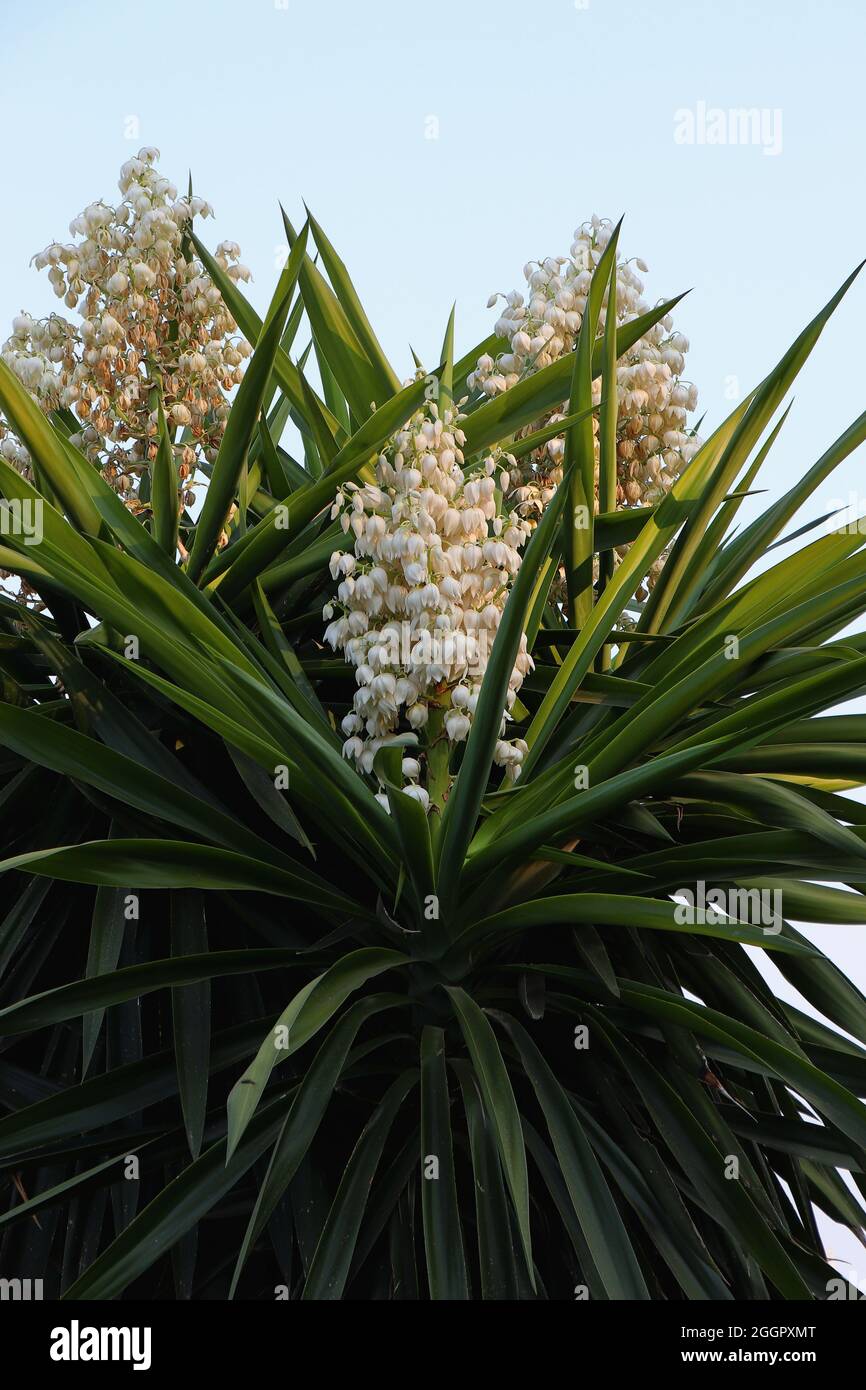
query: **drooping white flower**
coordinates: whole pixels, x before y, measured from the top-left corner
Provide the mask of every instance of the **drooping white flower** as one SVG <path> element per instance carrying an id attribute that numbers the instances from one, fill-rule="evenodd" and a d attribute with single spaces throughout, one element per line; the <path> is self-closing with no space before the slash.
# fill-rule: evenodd
<path id="1" fill-rule="evenodd" d="M 625 353 L 617 368 L 618 410 L 617 505 L 649 505 L 661 499 L 701 443 L 686 427 L 687 414 L 695 410 L 698 394 L 693 384 L 681 380 L 689 340 L 674 331 L 668 315 Z M 551 257 L 524 266 L 527 295 L 515 291 L 504 297 L 506 302 L 494 330 L 507 341 L 507 349 L 495 359 L 482 354 L 468 380 L 469 388 L 494 397 L 573 349 L 585 308 L 592 273 L 610 240 L 613 224 L 595 216 L 576 230 L 569 256 Z M 524 459 L 509 482 L 521 514 L 537 521 L 562 477 L 564 439 L 556 436 Z M 643 260 L 629 262 L 618 255 L 616 275 L 617 322 L 624 325 L 649 309 L 643 298 L 643 284 L 636 272 L 648 270 Z M 525 432 L 563 417 L 565 403 Z M 598 331 L 605 324 L 607 297 L 605 292 Z M 601 381 L 594 382 L 594 401 L 600 400 Z"/>
<path id="2" fill-rule="evenodd" d="M 202 198 L 178 198 L 176 188 L 157 170 L 158 151 L 146 146 L 120 169 L 121 203 L 92 202 L 70 225 L 72 242 L 53 242 L 33 259 L 37 268 L 46 270 L 55 294 L 83 316 L 78 324 L 54 314 L 41 321 L 23 313 L 16 316 L 1 356 L 44 409 L 70 409 L 81 423 L 73 442 L 92 459 L 133 510 L 138 509 L 136 479 L 156 450 L 157 415 L 151 408 L 149 382 L 154 371 L 161 381 L 167 416 L 186 428 L 186 437 L 175 449 L 185 505 L 193 503 L 194 471 L 199 458 L 214 459 L 228 416 L 228 393 L 241 382 L 243 361 L 250 353 L 214 284 L 182 239 L 193 217 L 209 215 L 211 208 Z M 224 242 L 218 250 L 216 260 L 229 274 L 240 253 L 235 243 Z M 26 472 L 30 461 L 26 450 L 16 441 L 15 464 Z M 14 435 L 0 419 L 0 443 Z"/>
<path id="3" fill-rule="evenodd" d="M 426 738 L 435 711 L 450 746 L 464 741 L 469 733 L 478 692 L 511 583 L 520 566 L 521 550 L 531 529 L 529 521 L 514 514 L 500 515 L 496 473 L 507 472 L 506 461 L 496 453 L 467 469 L 463 454 L 464 437 L 459 412 L 429 403 L 399 429 L 377 459 L 375 483 L 345 485 L 336 495 L 331 515 L 340 518 L 351 549 L 333 552 L 329 570 L 338 587 L 324 638 L 354 666 L 357 684 L 345 752 L 366 772 L 371 768 L 370 751 L 403 726 Z M 403 759 L 403 777 L 418 788 L 426 767 L 426 750 L 419 746 L 419 756 Z M 512 675 L 509 702 L 532 664 L 523 642 Z"/>

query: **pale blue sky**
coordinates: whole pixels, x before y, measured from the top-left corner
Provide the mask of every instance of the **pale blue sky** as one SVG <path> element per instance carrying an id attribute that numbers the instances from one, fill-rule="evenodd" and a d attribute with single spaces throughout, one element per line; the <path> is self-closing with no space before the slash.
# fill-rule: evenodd
<path id="1" fill-rule="evenodd" d="M 866 252 L 861 65 L 866 45 L 866 9 L 861 0 L 656 0 L 590 0 L 585 9 L 568 0 L 410 5 L 403 0 L 283 0 L 84 1 L 46 8 L 5 2 L 0 23 L 6 121 L 0 327 L 23 307 L 42 312 L 56 304 L 44 277 L 27 268 L 31 254 L 67 229 L 70 218 L 95 196 L 115 197 L 118 166 L 144 142 L 159 147 L 164 170 L 182 185 L 191 167 L 197 191 L 212 200 L 217 216 L 204 235 L 237 239 L 255 278 L 250 294 L 263 306 L 273 284 L 275 247 L 281 239 L 278 199 L 299 216 L 305 198 L 343 255 L 400 374 L 410 370 L 409 340 L 429 362 L 438 350 L 451 300 L 458 299 L 458 343 L 467 349 L 493 325 L 485 304 L 490 291 L 522 286 L 521 266 L 531 257 L 567 252 L 574 226 L 592 213 L 627 216 L 621 245 L 649 262 L 649 298 L 694 289 L 676 319 L 693 343 L 688 366 L 711 422 L 731 407 L 723 395 L 728 377 L 751 387 Z M 861 325 L 866 305 L 866 274 L 844 303 L 797 387 L 797 400 L 764 485 L 786 486 L 862 410 Z M 761 147 L 675 144 L 675 112 L 703 101 L 710 108 L 758 107 L 781 112 L 782 151 L 767 157 Z M 865 490 L 860 459 L 848 462 L 824 497 Z M 431 115 L 439 120 L 439 139 L 424 138 Z M 124 138 L 129 116 L 139 122 L 136 139 Z"/>
<path id="2" fill-rule="evenodd" d="M 69 220 L 94 198 L 115 199 L 118 166 L 144 143 L 160 148 L 162 170 L 184 186 L 188 169 L 218 215 L 202 229 L 206 240 L 237 239 L 255 278 L 249 294 L 261 309 L 270 297 L 281 230 L 278 200 L 299 218 L 305 198 L 345 259 L 398 373 L 410 371 L 409 341 L 432 366 L 452 300 L 458 302 L 458 350 L 467 350 L 493 327 L 485 303 L 491 291 L 522 287 L 521 265 L 530 258 L 567 253 L 573 228 L 592 213 L 626 217 L 621 246 L 649 262 L 648 299 L 694 289 L 676 319 L 693 344 L 687 363 L 712 426 L 730 409 L 725 386 L 735 376 L 744 391 L 752 387 L 866 253 L 862 58 L 866 48 L 864 0 L 615 0 L 410 4 L 405 0 L 153 0 L 85 0 L 46 7 L 4 1 L 0 21 L 5 128 L 0 337 L 16 311 L 46 312 L 57 304 L 44 277 L 27 267 L 31 255 L 55 238 L 67 239 Z M 798 383 L 796 404 L 761 482 L 778 496 L 864 408 L 862 326 L 866 309 L 866 271 L 841 306 Z M 767 156 L 760 145 L 683 145 L 674 141 L 677 111 L 761 107 L 781 126 L 781 151 Z M 810 933 L 863 985 L 866 971 L 861 928 L 811 928 Z M 817 495 L 813 515 L 852 492 L 866 499 L 862 448 Z M 836 1242 L 855 1261 L 851 1242 Z"/>

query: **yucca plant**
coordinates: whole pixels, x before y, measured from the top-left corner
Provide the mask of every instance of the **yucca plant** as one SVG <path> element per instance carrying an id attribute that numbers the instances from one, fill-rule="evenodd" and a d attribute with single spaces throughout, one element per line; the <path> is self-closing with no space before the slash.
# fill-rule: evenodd
<path id="1" fill-rule="evenodd" d="M 79 448 L 81 421 L 62 402 L 46 413 L 0 361 L 0 407 L 31 462 L 28 476 L 0 457 L 4 518 L 0 564 L 41 601 L 0 605 L 3 897 L 0 927 L 0 1156 L 7 1199 L 0 1221 L 0 1274 L 43 1278 L 47 1295 L 69 1298 L 823 1299 L 836 1274 L 823 1249 L 816 1211 L 861 1233 L 866 1131 L 866 999 L 789 921 L 866 923 L 866 810 L 839 792 L 863 784 L 865 717 L 821 714 L 866 691 L 866 638 L 847 631 L 866 608 L 866 550 L 857 524 L 815 538 L 789 527 L 822 480 L 866 438 L 866 414 L 756 520 L 736 531 L 736 515 L 782 423 L 776 413 L 850 280 L 651 506 L 617 506 L 616 364 L 672 307 L 597 328 L 616 288 L 611 255 L 598 259 L 574 347 L 498 394 L 466 386 L 478 360 L 508 347 L 494 336 L 457 360 L 451 319 L 440 362 L 400 388 L 340 260 L 315 222 L 297 236 L 264 323 L 217 258 L 190 233 L 207 273 L 253 351 L 197 507 L 187 506 L 177 464 L 187 422 L 144 354 L 142 370 L 158 425 L 131 508 Z M 460 402 L 465 473 L 497 450 L 513 460 L 565 429 L 564 478 L 525 537 L 470 716 L 444 677 L 421 716 L 346 760 L 338 723 L 351 716 L 358 671 L 323 647 L 322 606 L 333 604 L 342 556 L 360 534 L 331 516 L 338 489 L 371 487 L 377 458 L 411 421 L 442 419 Z M 764 950 L 826 1024 L 777 998 L 755 962 Z M 309 324 L 322 395 L 289 353 L 302 314 Z M 500 746 L 505 709 L 517 735 L 519 778 Z M 301 433 L 303 463 L 280 444 L 289 416 Z M 508 692 L 520 654 L 532 655 L 518 696 Z M 12 520 L 39 516 L 39 540 Z"/>

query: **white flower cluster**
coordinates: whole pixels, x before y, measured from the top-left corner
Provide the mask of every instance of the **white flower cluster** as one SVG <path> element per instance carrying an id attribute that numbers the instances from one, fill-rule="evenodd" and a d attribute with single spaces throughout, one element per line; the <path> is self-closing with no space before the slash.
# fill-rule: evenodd
<path id="1" fill-rule="evenodd" d="M 349 484 L 338 493 L 331 513 L 354 538 L 353 550 L 331 556 L 331 574 L 339 583 L 335 601 L 325 606 L 326 641 L 355 667 L 357 686 L 352 711 L 343 719 L 344 755 L 355 760 L 363 772 L 372 772 L 376 752 L 397 732 L 401 717 L 426 740 L 427 768 L 434 743 L 444 744 L 443 751 L 467 738 L 489 654 L 530 527 L 528 521 L 502 510 L 501 499 L 511 483 L 504 461 L 493 455 L 464 473 L 462 416 L 430 401 L 396 434 L 377 461 L 376 484 Z M 522 740 L 505 740 L 506 723 L 523 678 L 533 665 L 523 638 L 513 670 L 495 757 L 510 778 L 517 777 L 526 748 Z M 417 757 L 402 760 L 407 793 L 429 807 L 429 791 L 420 784 L 422 765 Z"/>
<path id="2" fill-rule="evenodd" d="M 463 470 L 461 417 L 432 405 L 416 414 L 379 457 L 376 485 L 349 485 L 339 493 L 331 512 L 354 537 L 353 551 L 331 556 L 331 575 L 338 583 L 336 602 L 325 606 L 326 640 L 355 667 L 358 686 L 351 712 L 343 719 L 344 753 L 369 774 L 378 750 L 397 734 L 402 718 L 428 740 L 418 756 L 403 758 L 404 790 L 428 808 L 431 764 L 437 742 L 459 743 L 469 732 L 492 642 L 528 536 L 561 481 L 565 440 L 557 436 L 519 461 L 496 450 L 475 469 Z M 667 315 L 622 356 L 618 365 L 617 506 L 655 503 L 671 486 L 701 442 L 687 427 L 687 414 L 696 407 L 696 387 L 682 380 L 688 343 Z M 508 294 L 495 330 L 511 347 L 496 359 L 483 355 L 468 380 L 469 389 L 492 398 L 574 349 L 592 276 L 612 233 L 612 224 L 595 217 L 576 231 L 570 255 L 527 264 L 528 304 L 519 292 Z M 512 676 L 495 756 L 511 780 L 519 775 L 526 744 L 503 737 L 517 693 L 532 663 L 523 638 Z M 624 324 L 646 312 L 642 282 L 631 263 L 617 259 L 617 324 Z M 521 431 L 524 436 L 565 416 L 565 403 Z M 599 322 L 603 329 L 608 297 L 606 292 Z M 647 576 L 650 588 L 664 559 Z M 600 399 L 601 383 L 593 386 L 595 403 Z"/>
<path id="3" fill-rule="evenodd" d="M 617 505 L 648 505 L 660 500 L 700 445 L 700 440 L 686 429 L 687 415 L 697 407 L 697 387 L 681 379 L 689 341 L 676 331 L 668 314 L 624 355 L 617 368 L 618 404 Z M 524 266 L 529 298 L 516 291 L 490 297 L 489 308 L 502 296 L 506 303 L 494 329 L 511 347 L 495 360 L 482 355 L 467 385 L 493 398 L 573 349 L 586 306 L 591 277 L 612 235 L 612 224 L 595 216 L 577 230 L 568 257 L 553 257 Z M 523 514 L 538 517 L 561 479 L 565 440 L 558 436 L 526 458 L 515 482 L 515 498 Z M 642 282 L 635 270 L 647 271 L 644 261 L 627 262 L 618 257 L 616 272 L 617 322 L 621 325 L 647 312 Z M 530 428 L 537 429 L 562 417 L 565 405 Z M 605 290 L 599 330 L 604 326 L 608 296 Z M 594 403 L 600 400 L 601 382 L 594 382 Z"/>
<path id="4" fill-rule="evenodd" d="M 68 309 L 77 309 L 82 321 L 76 326 L 55 313 L 40 322 L 23 313 L 15 319 L 1 356 L 44 409 L 73 411 L 79 426 L 72 436 L 134 510 L 139 508 L 135 484 L 148 459 L 155 454 L 158 418 L 151 392 L 159 384 L 172 432 L 183 431 L 177 451 L 180 479 L 189 487 L 198 457 L 214 458 L 229 411 L 227 395 L 241 380 L 243 361 L 250 354 L 218 290 L 194 255 L 186 233 L 194 217 L 213 215 L 209 204 L 199 197 L 178 197 L 177 189 L 156 169 L 158 150 L 145 148 L 122 166 L 119 182 L 122 200 L 117 207 L 95 201 L 70 223 L 72 242 L 54 242 L 34 258 Z M 25 472 L 30 461 L 23 446 L 0 421 L 0 453 Z M 233 280 L 250 278 L 235 243 L 223 242 L 216 258 Z"/>

